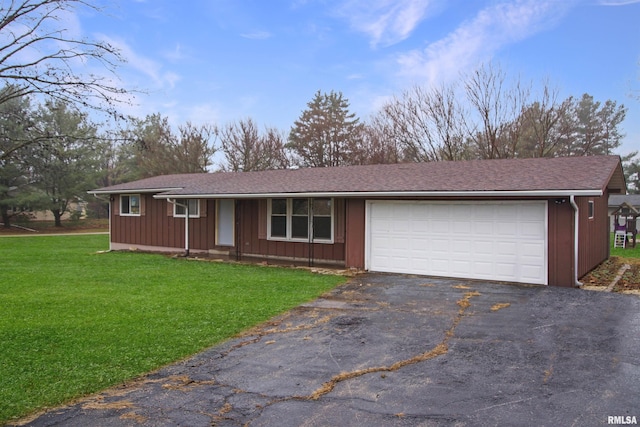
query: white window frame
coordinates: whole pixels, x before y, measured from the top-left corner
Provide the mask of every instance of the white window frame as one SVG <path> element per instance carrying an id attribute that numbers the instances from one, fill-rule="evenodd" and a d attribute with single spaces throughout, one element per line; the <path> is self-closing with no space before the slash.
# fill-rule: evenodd
<path id="1" fill-rule="evenodd" d="M 121 216 L 141 216 L 142 203 L 141 194 L 121 194 L 119 201 L 119 212 Z M 138 213 L 131 213 L 132 209 L 131 198 L 137 197 L 138 201 Z M 124 212 L 123 209 L 124 204 L 122 198 L 128 198 L 128 203 L 126 204 L 128 208 L 128 212 Z"/>
<path id="2" fill-rule="evenodd" d="M 273 199 L 285 199 L 287 207 L 286 212 L 286 237 L 272 236 L 271 230 L 272 206 L 272 199 L 268 199 L 267 208 L 267 240 L 294 242 L 309 242 L 311 238 L 292 238 L 293 199 L 304 199 L 308 200 L 321 199 L 329 199 L 331 202 L 331 215 L 330 213 L 331 222 L 330 239 L 324 239 L 314 238 L 312 243 L 317 243 L 334 244 L 335 213 L 335 199 L 327 197 L 312 198 L 298 197 L 290 198 L 281 197 Z M 313 234 L 313 216 L 309 214 L 308 228 L 308 232 L 311 237 Z"/>
<path id="3" fill-rule="evenodd" d="M 593 200 L 589 200 L 588 203 L 588 211 L 587 209 L 588 215 L 588 219 L 594 219 L 595 215 L 595 203 Z"/>
<path id="4" fill-rule="evenodd" d="M 195 212 L 190 208 L 193 206 L 190 206 L 189 213 L 189 218 L 200 218 L 200 199 L 176 199 L 173 205 L 173 217 L 178 218 L 185 218 L 187 213 L 178 213 L 177 210 L 179 205 L 183 205 L 186 203 L 190 203 L 194 202 L 196 207 Z"/>

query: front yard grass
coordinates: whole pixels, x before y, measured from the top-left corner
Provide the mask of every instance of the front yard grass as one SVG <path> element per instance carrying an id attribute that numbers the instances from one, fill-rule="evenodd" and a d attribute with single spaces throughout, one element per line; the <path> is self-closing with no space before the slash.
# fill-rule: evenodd
<path id="1" fill-rule="evenodd" d="M 108 247 L 108 235 L 79 235 L 75 236 L 0 237 L 0 373 L 0 425 L 42 408 L 58 405 L 77 397 L 93 393 L 190 355 L 232 336 L 277 314 L 316 297 L 346 280 L 341 276 L 317 275 L 302 270 L 222 263 L 199 262 L 152 254 L 119 252 L 96 253 Z"/>

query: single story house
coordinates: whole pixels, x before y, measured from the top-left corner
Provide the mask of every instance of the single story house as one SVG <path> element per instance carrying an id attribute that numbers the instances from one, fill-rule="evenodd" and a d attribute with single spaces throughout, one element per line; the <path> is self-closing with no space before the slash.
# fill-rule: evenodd
<path id="1" fill-rule="evenodd" d="M 609 195 L 626 193 L 626 184 L 619 156 L 592 156 L 586 157 L 511 159 L 308 168 L 251 172 L 165 175 L 93 190 L 91 194 L 108 199 L 110 204 L 110 248 L 115 251 L 136 248 L 140 250 L 221 254 L 244 259 L 248 257 L 300 261 L 374 271 L 503 281 L 560 286 L 580 286 L 579 278 L 610 256 L 608 207 Z"/>
<path id="2" fill-rule="evenodd" d="M 610 218 L 610 231 L 613 232 L 615 227 L 614 221 L 615 219 L 612 213 L 614 212 L 625 202 L 632 206 L 637 210 L 640 211 L 640 194 L 627 195 L 625 194 L 623 195 L 618 194 L 614 195 L 610 195 L 608 202 L 608 210 Z M 640 231 L 640 217 L 636 221 L 636 229 Z"/>

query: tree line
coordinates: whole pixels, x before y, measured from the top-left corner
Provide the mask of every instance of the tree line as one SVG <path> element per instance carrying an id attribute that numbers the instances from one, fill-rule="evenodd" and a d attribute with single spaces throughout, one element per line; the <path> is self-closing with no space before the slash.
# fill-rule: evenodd
<path id="1" fill-rule="evenodd" d="M 0 8 L 0 33 L 12 35 L 0 39 L 0 80 L 5 84 L 0 90 L 0 215 L 5 227 L 19 214 L 35 210 L 51 210 L 57 224 L 72 202 L 87 198 L 86 190 L 163 174 L 227 171 L 233 172 L 298 167 L 321 167 L 386 163 L 613 154 L 621 145 L 626 108 L 613 100 L 598 101 L 588 94 L 562 99 L 546 81 L 537 87 L 510 76 L 495 64 L 484 65 L 449 84 L 434 86 L 416 85 L 389 99 L 364 121 L 351 111 L 348 99 L 340 92 L 316 92 L 288 131 L 260 125 L 252 118 L 242 118 L 222 125 L 185 123 L 174 126 L 160 112 L 143 118 L 125 117 L 118 112 L 127 92 L 112 85 L 109 79 L 74 73 L 76 61 L 95 62 L 112 71 L 121 59 L 117 50 L 105 43 L 68 38 L 64 30 L 55 30 L 60 14 L 76 6 L 92 7 L 82 0 L 22 0 Z M 625 158 L 630 189 L 637 189 L 640 164 L 634 152 Z M 107 112 L 113 119 L 109 125 L 94 123 L 92 111 Z M 35 49 L 43 56 L 25 64 L 21 52 Z M 98 217 L 105 214 L 104 202 L 93 202 L 90 212 Z"/>

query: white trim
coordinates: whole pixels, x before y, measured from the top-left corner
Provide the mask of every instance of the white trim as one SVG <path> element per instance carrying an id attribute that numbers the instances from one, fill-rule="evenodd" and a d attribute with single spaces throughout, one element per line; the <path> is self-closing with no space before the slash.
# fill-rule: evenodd
<path id="1" fill-rule="evenodd" d="M 130 194 L 121 194 L 119 197 L 119 216 L 128 216 L 137 217 L 141 216 L 142 206 L 142 198 L 140 194 L 136 193 Z M 127 196 L 129 199 L 129 204 L 128 202 L 129 211 L 131 211 L 131 197 L 136 196 L 138 197 L 138 213 L 133 213 L 129 212 L 124 214 L 122 210 L 123 205 L 122 198 Z"/>
<path id="2" fill-rule="evenodd" d="M 588 210 L 587 208 L 588 215 L 588 219 L 591 220 L 595 218 L 595 201 L 593 200 L 588 200 Z"/>
<path id="3" fill-rule="evenodd" d="M 572 195 L 579 196 L 603 196 L 603 190 L 591 189 L 593 190 L 529 190 L 519 191 L 515 190 L 503 191 L 392 191 L 370 192 L 314 192 L 292 193 L 240 193 L 218 194 L 157 194 L 152 197 L 157 199 L 180 198 L 199 198 L 203 199 L 210 198 L 232 198 L 236 199 L 259 198 L 327 198 L 360 197 L 364 198 L 379 197 L 427 197 L 440 198 L 463 197 L 495 198 L 498 197 L 515 197 L 519 198 L 526 197 L 567 197 Z"/>
<path id="4" fill-rule="evenodd" d="M 124 194 L 152 193 L 168 192 L 171 191 L 178 191 L 182 189 L 181 187 L 173 187 L 169 188 L 142 189 L 118 190 L 103 190 L 87 191 L 88 194 L 97 195 Z"/>
<path id="5" fill-rule="evenodd" d="M 178 206 L 182 207 L 186 207 L 178 200 L 186 201 L 188 204 L 191 200 L 195 200 L 197 203 L 197 213 L 192 213 L 190 209 L 189 212 L 189 218 L 200 218 L 200 210 L 201 208 L 200 203 L 200 199 L 188 199 L 178 198 L 174 200 L 176 201 L 173 205 L 173 217 L 176 218 L 184 218 L 186 217 L 186 213 L 184 214 L 180 214 L 176 213 L 176 209 Z"/>

